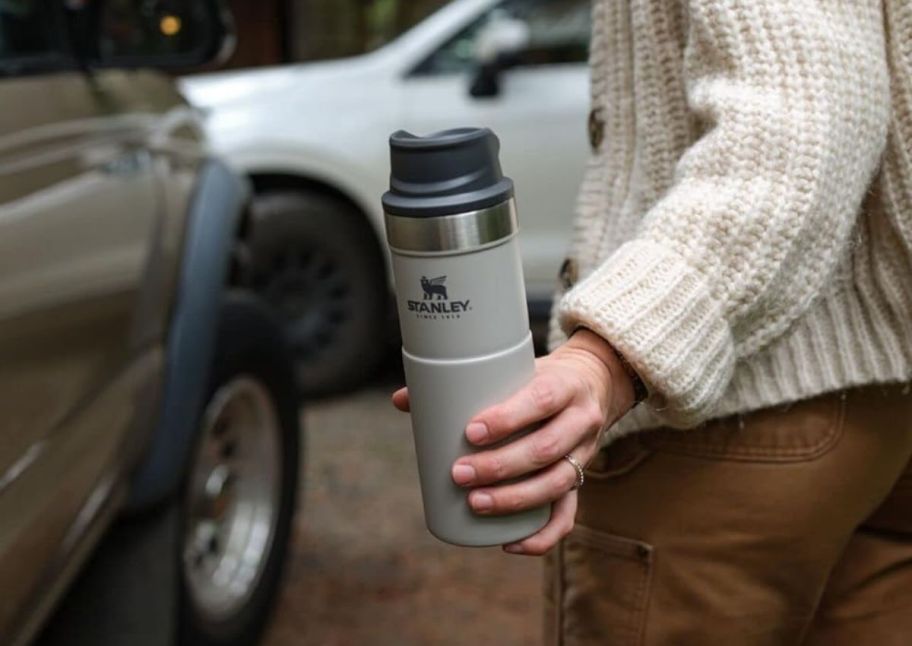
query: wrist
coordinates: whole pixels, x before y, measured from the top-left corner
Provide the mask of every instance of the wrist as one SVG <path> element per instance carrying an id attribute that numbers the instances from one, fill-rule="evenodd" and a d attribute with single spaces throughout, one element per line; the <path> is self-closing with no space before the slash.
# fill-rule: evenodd
<path id="1" fill-rule="evenodd" d="M 572 334 L 566 345 L 574 350 L 581 351 L 593 356 L 603 365 L 609 376 L 611 401 L 609 406 L 617 419 L 636 405 L 642 398 L 637 396 L 638 388 L 636 382 L 638 378 L 633 370 L 609 342 L 597 334 L 586 328 L 580 327 Z"/>

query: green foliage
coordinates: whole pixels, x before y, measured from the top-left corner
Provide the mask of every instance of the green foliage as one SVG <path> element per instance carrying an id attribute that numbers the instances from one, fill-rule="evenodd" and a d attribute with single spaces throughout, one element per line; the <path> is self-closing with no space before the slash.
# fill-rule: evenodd
<path id="1" fill-rule="evenodd" d="M 298 59 L 333 58 L 359 54 L 376 48 L 391 40 L 446 3 L 447 0 L 298 0 L 293 4 L 296 24 L 292 45 L 293 55 Z"/>

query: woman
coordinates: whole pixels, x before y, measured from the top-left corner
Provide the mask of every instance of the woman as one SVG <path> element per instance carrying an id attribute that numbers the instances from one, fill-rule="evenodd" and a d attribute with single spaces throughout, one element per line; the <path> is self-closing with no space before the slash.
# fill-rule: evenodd
<path id="1" fill-rule="evenodd" d="M 554 501 L 551 521 L 537 535 L 503 548 L 512 554 L 541 555 L 559 545 L 549 558 L 547 642 L 615 644 L 903 644 L 912 631 L 912 406 L 907 385 L 912 376 L 912 6 L 903 0 L 595 0 L 592 52 L 591 159 L 579 201 L 574 244 L 555 311 L 551 355 L 539 360 L 536 379 L 510 399 L 479 414 L 466 428 L 467 439 L 482 448 L 538 421 L 542 428 L 516 441 L 459 459 L 451 472 L 476 514 L 501 514 Z M 591 464 L 585 487 L 575 465 Z M 393 396 L 398 408 L 408 408 L 404 389 Z"/>

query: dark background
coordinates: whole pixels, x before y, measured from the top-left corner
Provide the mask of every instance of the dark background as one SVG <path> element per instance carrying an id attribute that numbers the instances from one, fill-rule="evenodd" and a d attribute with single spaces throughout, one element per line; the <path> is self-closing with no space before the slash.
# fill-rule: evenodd
<path id="1" fill-rule="evenodd" d="M 237 46 L 232 56 L 221 68 L 249 67 L 356 55 L 379 47 L 407 29 L 446 3 L 445 0 L 231 0 L 229 4 L 236 22 Z"/>

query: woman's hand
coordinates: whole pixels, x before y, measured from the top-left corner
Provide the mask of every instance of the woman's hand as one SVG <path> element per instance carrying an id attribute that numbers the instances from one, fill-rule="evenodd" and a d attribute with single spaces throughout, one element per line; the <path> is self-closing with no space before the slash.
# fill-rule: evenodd
<path id="1" fill-rule="evenodd" d="M 506 552 L 541 556 L 572 530 L 577 505 L 576 470 L 564 456 L 569 454 L 585 466 L 598 451 L 600 432 L 630 409 L 634 400 L 633 385 L 619 358 L 607 342 L 589 330 L 581 329 L 552 354 L 537 360 L 535 377 L 522 389 L 505 401 L 482 411 L 469 422 L 465 431 L 468 441 L 479 447 L 489 446 L 537 423 L 543 424 L 533 432 L 501 446 L 458 458 L 452 469 L 453 480 L 459 485 L 471 489 L 467 500 L 475 513 L 486 515 L 506 514 L 554 502 L 550 521 L 537 533 L 519 542 L 504 546 Z M 408 394 L 404 387 L 393 394 L 393 404 L 401 410 L 408 411 Z M 517 482 L 500 484 L 520 476 L 527 476 Z"/>

